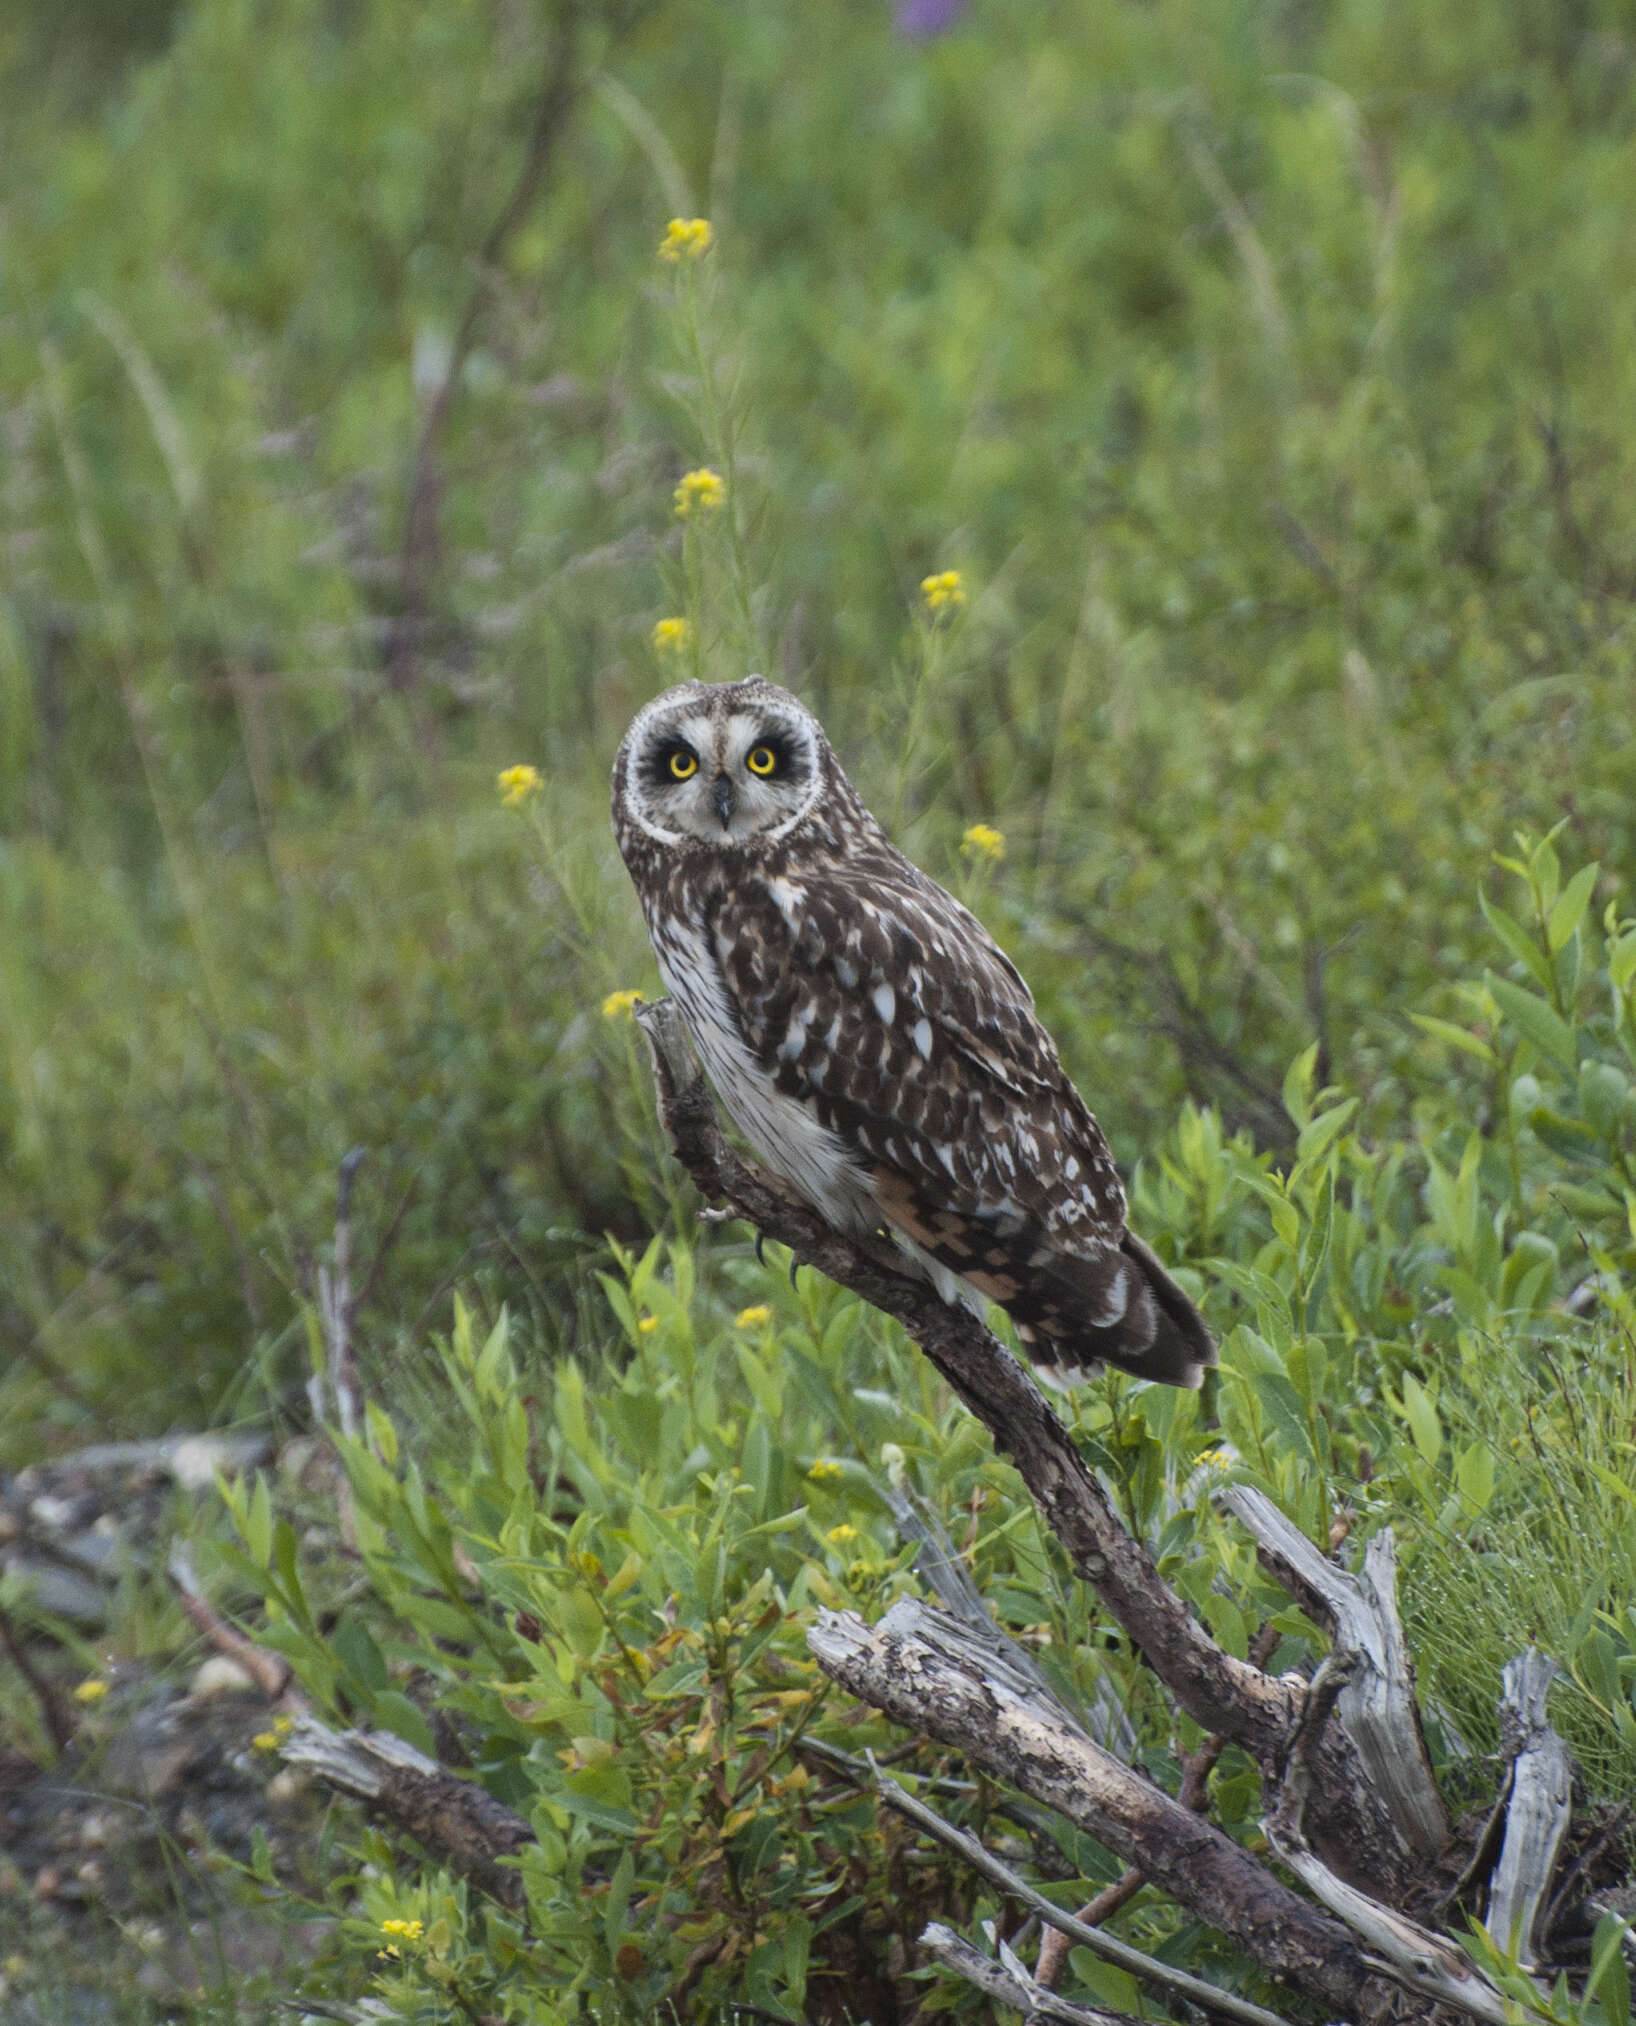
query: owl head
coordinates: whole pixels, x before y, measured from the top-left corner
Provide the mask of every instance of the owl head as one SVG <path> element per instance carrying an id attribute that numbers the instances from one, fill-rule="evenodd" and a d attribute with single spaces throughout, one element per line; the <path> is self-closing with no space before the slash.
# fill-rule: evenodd
<path id="1" fill-rule="evenodd" d="M 823 793 L 844 779 L 818 721 L 791 693 L 756 676 L 719 685 L 687 682 L 663 693 L 638 712 L 621 745 L 613 768 L 613 812 L 622 847 L 632 830 L 667 848 L 731 849 L 784 839 L 809 815 Z"/>

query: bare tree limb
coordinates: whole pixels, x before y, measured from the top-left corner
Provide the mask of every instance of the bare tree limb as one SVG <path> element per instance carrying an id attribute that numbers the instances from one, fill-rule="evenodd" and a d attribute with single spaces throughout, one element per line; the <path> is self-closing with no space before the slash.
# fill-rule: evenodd
<path id="1" fill-rule="evenodd" d="M 293 1671 L 284 1657 L 256 1644 L 227 1624 L 211 1606 L 200 1585 L 185 1548 L 178 1542 L 171 1550 L 167 1570 L 177 1590 L 182 1609 L 195 1628 L 218 1652 L 235 1661 L 270 1700 L 284 1701 L 291 1710 L 306 1710 L 306 1700 L 293 1685 Z"/>
<path id="2" fill-rule="evenodd" d="M 396 1829 L 408 1832 L 437 1856 L 515 1912 L 526 1903 L 521 1873 L 510 1860 L 535 1840 L 529 1824 L 475 1782 L 452 1774 L 392 1733 L 356 1731 L 336 1732 L 309 1716 L 301 1716 L 279 1749 L 286 1762 L 315 1774 L 331 1786 L 367 1804 L 373 1814 Z"/>
<path id="3" fill-rule="evenodd" d="M 333 1276 L 323 1264 L 318 1267 L 317 1286 L 319 1318 L 326 1351 L 326 1372 L 314 1375 L 307 1388 L 316 1418 L 326 1420 L 325 1379 L 342 1435 L 349 1440 L 355 1439 L 363 1423 L 363 1398 L 352 1334 L 355 1307 L 351 1283 L 351 1194 L 356 1175 L 367 1153 L 364 1147 L 354 1147 L 343 1158 L 338 1167 Z"/>
<path id="4" fill-rule="evenodd" d="M 1540 1909 L 1547 1898 L 1572 1812 L 1572 1762 L 1567 1746 L 1548 1721 L 1547 1700 L 1556 1665 L 1535 1648 L 1508 1661 L 1502 1676 L 1501 1726 L 1511 1758 L 1505 1832 L 1492 1880 L 1485 1927 L 1500 1950 L 1515 1950 L 1521 1966 L 1536 1968 L 1543 1939 Z"/>
<path id="5" fill-rule="evenodd" d="M 822 1612 L 807 1641 L 824 1673 L 891 1718 L 961 1750 L 976 1764 L 1058 1812 L 1116 1852 L 1268 1969 L 1358 2019 L 1369 2019 L 1386 2000 L 1346 1929 L 1282 1885 L 1249 1852 L 1099 1747 L 1033 1683 L 996 1661 L 995 1650 L 952 1619 L 914 1599 L 902 1599 L 872 1631 L 855 1614 Z M 1029 1887 L 1019 1895 L 1048 1921 L 1131 1972 L 1180 1990 L 1175 1970 L 1151 1963 L 1112 1936 L 1078 1922 Z M 947 1825 L 890 1780 L 881 1779 L 880 1796 L 994 1878 L 999 1862 L 971 1838 Z M 1187 1996 L 1220 2012 L 1228 2007 L 1225 1994 L 1190 1978 Z M 1006 1891 L 1023 1884 L 1007 1871 Z"/>
<path id="6" fill-rule="evenodd" d="M 1337 1649 L 1321 1662 L 1310 1686 L 1307 1720 L 1296 1737 L 1276 1804 L 1263 1823 L 1272 1850 L 1308 1889 L 1366 1944 L 1370 1967 L 1440 2006 L 1452 2007 L 1488 2026 L 1500 2026 L 1513 2015 L 1503 1996 L 1458 1948 L 1341 1879 L 1313 1853 L 1304 1833 L 1303 1818 L 1312 1787 L 1316 1752 L 1330 1711 L 1365 1664 L 1359 1653 Z"/>
<path id="7" fill-rule="evenodd" d="M 1058 2022 L 1063 2026 L 1138 2026 L 1128 2015 L 1075 2005 L 1061 1999 L 1024 1971 L 1019 1975 L 1003 1962 L 996 1963 L 946 1926 L 932 1922 L 920 1935 L 920 1944 L 929 1956 L 989 1997 L 1024 2014 L 1025 2019 Z"/>
<path id="8" fill-rule="evenodd" d="M 1248 1486 L 1226 1486 L 1217 1496 L 1255 1538 L 1262 1560 L 1307 1613 L 1332 1634 L 1338 1650 L 1356 1657 L 1357 1665 L 1339 1698 L 1340 1719 L 1363 1767 L 1369 1787 L 1384 1800 L 1400 1842 L 1421 1859 L 1434 1858 L 1446 1847 L 1451 1829 L 1427 1759 L 1414 1688 L 1413 1669 L 1395 1603 L 1395 1539 L 1385 1527 L 1368 1543 L 1362 1573 L 1355 1577 L 1335 1565 L 1263 1494 Z"/>
<path id="9" fill-rule="evenodd" d="M 75 1734 L 75 1725 L 65 1699 L 56 1685 L 36 1667 L 23 1638 L 16 1630 L 8 1613 L 0 1610 L 0 1644 L 32 1694 L 55 1750 L 60 1753 L 67 1747 Z"/>

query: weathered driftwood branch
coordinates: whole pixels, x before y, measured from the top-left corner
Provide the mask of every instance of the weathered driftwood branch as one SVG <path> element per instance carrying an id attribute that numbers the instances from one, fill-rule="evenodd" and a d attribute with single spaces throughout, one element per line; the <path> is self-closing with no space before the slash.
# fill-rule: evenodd
<path id="1" fill-rule="evenodd" d="M 1255 1538 L 1261 1559 L 1302 1608 L 1330 1633 L 1337 1650 L 1356 1661 L 1337 1704 L 1343 1728 L 1356 1751 L 1370 1789 L 1383 1799 L 1402 1844 L 1419 1859 L 1434 1859 L 1447 1845 L 1451 1828 L 1427 1758 L 1415 1693 L 1413 1670 L 1396 1605 L 1395 1538 L 1385 1527 L 1368 1542 L 1362 1573 L 1356 1577 L 1337 1567 L 1263 1494 L 1248 1486 L 1227 1486 L 1217 1496 Z"/>
<path id="2" fill-rule="evenodd" d="M 899 1321 L 1014 1463 L 1048 1526 L 1183 1710 L 1207 1729 L 1245 1747 L 1269 1775 L 1281 1768 L 1304 1696 L 1300 1682 L 1276 1679 L 1223 1651 L 1164 1580 L 1147 1549 L 1127 1532 L 1107 1495 L 1040 1391 L 1012 1354 L 964 1307 L 944 1303 L 926 1280 L 907 1271 L 886 1245 L 859 1243 L 833 1231 L 814 1210 L 729 1146 L 674 1003 L 664 1000 L 636 1010 L 653 1058 L 660 1116 L 678 1159 L 705 1198 L 724 1203 L 795 1255 Z M 1402 1845 L 1385 1806 L 1362 1779 L 1351 1747 L 1330 1732 L 1317 1763 L 1324 1852 L 1345 1871 L 1394 1896 L 1409 1882 Z"/>
<path id="3" fill-rule="evenodd" d="M 906 1817 L 1021 1904 L 1026 1905 L 1046 1923 L 1132 1975 L 1244 2026 L 1284 2026 L 1277 2016 L 1246 2000 L 1149 1956 L 1056 1906 L 968 1832 L 957 1828 L 876 1768 L 875 1789 L 881 1801 Z"/>
<path id="4" fill-rule="evenodd" d="M 169 1572 L 189 1620 L 214 1648 L 237 1662 L 268 1698 L 278 1702 L 294 1722 L 279 1751 L 288 1764 L 311 1772 L 339 1791 L 366 1803 L 377 1819 L 408 1833 L 437 1857 L 516 1911 L 525 1903 L 520 1873 L 505 1861 L 536 1839 L 529 1825 L 475 1783 L 451 1773 L 390 1732 L 335 1731 L 312 1716 L 284 1657 L 259 1646 L 227 1624 L 207 1599 L 180 1544 L 170 1556 Z"/>
<path id="5" fill-rule="evenodd" d="M 1026 2019 L 1057 2022 L 1062 2026 L 1138 2026 L 1129 2016 L 1067 2003 L 1030 1976 L 1002 1944 L 1002 1961 L 995 1962 L 943 1924 L 931 1923 L 918 1938 L 927 1955 L 999 2003 L 1019 2011 Z"/>
<path id="6" fill-rule="evenodd" d="M 530 1825 L 473 1781 L 454 1775 L 392 1733 L 354 1731 L 336 1732 L 311 1717 L 298 1717 L 280 1749 L 287 1764 L 309 1771 L 338 1790 L 365 1803 L 376 1817 L 412 1836 L 486 1892 L 515 1911 L 524 1905 L 524 1889 L 519 1869 L 506 1862 L 535 1840 Z"/>
<path id="7" fill-rule="evenodd" d="M 1308 1889 L 1366 1944 L 1368 1964 L 1412 1992 L 1494 2026 L 1512 2016 L 1503 1998 L 1459 1949 L 1341 1879 L 1313 1853 L 1304 1831 L 1304 1813 L 1311 1794 L 1317 1743 L 1329 1711 L 1366 1666 L 1358 1652 L 1337 1650 L 1321 1661 L 1309 1688 L 1308 1719 L 1295 1741 L 1276 1803 L 1263 1822 L 1272 1850 Z"/>
<path id="8" fill-rule="evenodd" d="M 1486 1927 L 1491 1939 L 1503 1950 L 1515 1949 L 1523 1968 L 1536 1968 L 1543 1940 L 1539 1912 L 1548 1895 L 1572 1812 L 1572 1760 L 1566 1745 L 1547 1720 L 1547 1700 L 1556 1665 L 1545 1655 L 1532 1648 L 1508 1663 L 1502 1673 L 1501 1731 L 1511 1763 L 1507 1779 L 1505 1835 L 1491 1882 Z"/>
<path id="9" fill-rule="evenodd" d="M 871 1630 L 855 1614 L 822 1612 L 808 1642 L 823 1672 L 885 1714 L 964 1752 L 975 1763 L 1061 1814 L 1121 1856 L 1268 1969 L 1357 2019 L 1372 2017 L 1386 1999 L 1347 1930 L 1282 1884 L 1232 1839 L 1103 1750 L 1057 1704 L 972 1631 L 916 1600 L 904 1598 Z M 1174 1990 L 1176 1973 L 1147 1962 L 1107 1935 L 1076 1922 L 1035 1893 L 1027 1899 L 1043 1917 L 1138 1975 L 1163 1977 Z M 889 1781 L 881 1783 L 882 1798 L 926 1827 L 929 1813 Z M 1192 1978 L 1186 1995 L 1219 2011 L 1228 2009 L 1225 1993 Z M 963 1835 L 959 1847 L 967 1860 L 993 1877 L 996 1860 Z"/>

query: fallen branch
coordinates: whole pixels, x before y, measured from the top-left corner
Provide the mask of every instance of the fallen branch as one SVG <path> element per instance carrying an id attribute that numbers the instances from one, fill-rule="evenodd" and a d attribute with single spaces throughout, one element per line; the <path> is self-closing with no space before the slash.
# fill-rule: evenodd
<path id="1" fill-rule="evenodd" d="M 1286 2026 L 1275 2014 L 1152 1957 L 1113 1937 L 1086 1925 L 1045 1897 L 973 1836 L 951 1824 L 877 1769 L 875 1789 L 882 1802 L 915 1824 L 1006 1893 L 1073 1940 L 1132 1975 L 1244 2026 Z"/>
<path id="2" fill-rule="evenodd" d="M 1277 1802 L 1263 1823 L 1272 1850 L 1303 1884 L 1366 1945 L 1369 1966 L 1411 1991 L 1493 2026 L 1503 2026 L 1513 2015 L 1505 2000 L 1457 1947 L 1367 1895 L 1334 1873 L 1312 1850 L 1304 1833 L 1304 1814 L 1311 1795 L 1317 1748 L 1328 1714 L 1365 1665 L 1358 1653 L 1338 1650 L 1321 1662 L 1309 1688 L 1309 1717 L 1295 1740 Z"/>
<path id="3" fill-rule="evenodd" d="M 1204 1813 L 1209 1806 L 1208 1781 L 1226 1742 L 1218 1735 L 1212 1735 L 1183 1760 L 1183 1776 L 1177 1793 L 1178 1804 L 1195 1813 Z M 1101 1926 L 1136 1896 L 1149 1881 L 1140 1868 L 1132 1866 L 1080 1908 L 1076 1917 L 1092 1928 Z M 1034 1974 L 1037 1982 L 1048 1990 L 1055 1988 L 1067 1959 L 1068 1940 L 1059 1930 L 1048 1929 L 1043 1936 Z M 1278 1636 L 1262 1633 L 1256 1643 L 1264 1649 L 1258 1657 L 1264 1660 Z"/>
<path id="4" fill-rule="evenodd" d="M 1261 1491 L 1241 1485 L 1225 1487 L 1217 1496 L 1255 1538 L 1261 1560 L 1305 1611 L 1331 1634 L 1337 1649 L 1357 1661 L 1338 1703 L 1342 1726 L 1356 1751 L 1370 1790 L 1382 1797 L 1401 1843 L 1420 1860 L 1435 1859 L 1447 1845 L 1451 1829 L 1427 1757 L 1415 1693 L 1413 1670 L 1396 1605 L 1395 1540 L 1389 1527 L 1379 1530 L 1367 1545 L 1362 1573 L 1356 1577 L 1334 1565 Z"/>
<path id="5" fill-rule="evenodd" d="M 1222 1650 L 1160 1575 L 1151 1554 L 1126 1531 L 1105 1491 L 1033 1381 L 1007 1349 L 963 1306 L 946 1303 L 884 1243 L 857 1242 L 834 1231 L 817 1212 L 729 1147 L 674 1003 L 664 1000 L 636 1009 L 652 1057 L 661 1119 L 678 1159 L 706 1200 L 721 1202 L 807 1263 L 900 1322 L 1017 1468 L 1047 1525 L 1182 1709 L 1206 1729 L 1244 1747 L 1271 1778 L 1282 1767 L 1305 1693 L 1299 1681 L 1278 1679 Z M 1395 1895 L 1403 1885 L 1402 1842 L 1383 1803 L 1368 1788 L 1349 1745 L 1325 1740 L 1318 1763 L 1324 1853 L 1345 1869 Z"/>
<path id="6" fill-rule="evenodd" d="M 1002 1960 L 996 1963 L 945 1925 L 931 1923 L 920 1936 L 921 1947 L 932 1958 L 995 2001 L 1021 2012 L 1027 2020 L 1061 2022 L 1061 2026 L 1137 2026 L 1137 2022 L 1126 2015 L 1070 2004 L 1027 1974 L 1002 1943 Z"/>
<path id="7" fill-rule="evenodd" d="M 1371 2016 L 1385 2001 L 1347 1930 L 1277 1881 L 1248 1851 L 1101 1748 L 1036 1684 L 1008 1665 L 1004 1653 L 951 1618 L 914 1599 L 902 1599 L 873 1630 L 854 1614 L 822 1612 L 807 1641 L 822 1671 L 861 1699 L 918 1732 L 961 1750 L 976 1764 L 1059 1813 L 1139 1869 L 1202 1920 L 1224 1933 L 1271 1974 L 1288 1979 L 1354 2018 Z M 1179 1989 L 1173 1972 L 1099 1930 L 1084 1926 L 1029 1889 L 1020 1895 L 1046 1919 L 1132 1972 Z M 992 1878 L 999 1861 L 888 1780 L 878 1783 L 882 1799 L 947 1841 Z M 1191 1978 L 1186 1995 L 1222 2011 L 1224 1994 Z M 1022 1883 L 1007 1872 L 1006 1890 Z"/>
<path id="8" fill-rule="evenodd" d="M 1544 1937 L 1539 1912 L 1549 1893 L 1572 1811 L 1572 1762 L 1567 1746 L 1548 1721 L 1547 1698 L 1556 1670 L 1553 1662 L 1534 1648 L 1508 1662 L 1502 1673 L 1501 1729 L 1511 1761 L 1507 1782 L 1505 1834 L 1491 1883 L 1485 1928 L 1499 1949 L 1515 1952 L 1521 1967 L 1535 1969 Z"/>
<path id="9" fill-rule="evenodd" d="M 333 1730 L 310 1716 L 301 1716 L 280 1748 L 286 1763 L 314 1774 L 332 1787 L 364 1803 L 376 1818 L 413 1836 L 431 1852 L 513 1911 L 526 1904 L 522 1876 L 512 1859 L 535 1840 L 529 1824 L 475 1782 L 450 1773 L 403 1740 L 390 1733 Z"/>

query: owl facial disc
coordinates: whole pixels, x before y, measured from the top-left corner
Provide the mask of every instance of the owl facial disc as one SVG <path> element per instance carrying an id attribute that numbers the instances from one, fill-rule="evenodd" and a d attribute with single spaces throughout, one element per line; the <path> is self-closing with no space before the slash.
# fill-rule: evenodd
<path id="1" fill-rule="evenodd" d="M 780 838 L 806 814 L 820 788 L 818 735 L 812 718 L 791 695 L 756 676 L 740 682 L 716 685 L 688 682 L 650 702 L 631 724 L 618 762 L 631 819 L 649 838 L 672 846 L 689 840 L 718 848 Z"/>

